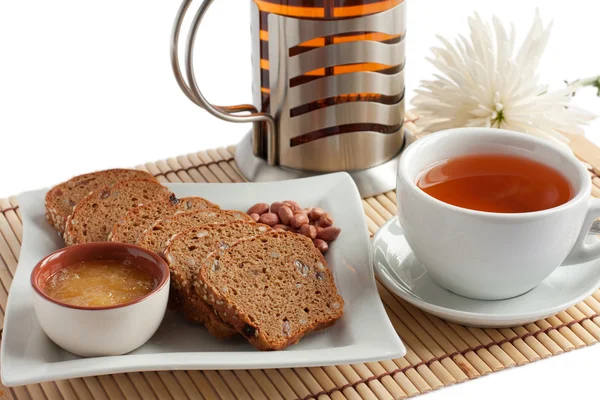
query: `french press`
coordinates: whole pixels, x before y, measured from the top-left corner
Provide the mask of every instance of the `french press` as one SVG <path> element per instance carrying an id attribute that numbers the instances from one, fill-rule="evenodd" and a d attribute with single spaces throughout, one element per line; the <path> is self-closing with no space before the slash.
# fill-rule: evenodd
<path id="1" fill-rule="evenodd" d="M 251 0 L 251 25 L 253 84 L 253 105 L 215 106 L 208 102 L 198 86 L 194 73 L 194 45 L 200 23 L 214 0 L 204 0 L 195 14 L 185 45 L 185 71 L 181 70 L 178 56 L 179 38 L 184 17 L 193 0 L 183 0 L 175 20 L 171 40 L 171 62 L 177 82 L 189 99 L 216 117 L 232 122 L 251 122 L 254 126 L 237 147 L 235 159 L 240 172 L 250 181 L 268 181 L 289 179 L 339 171 L 349 171 L 363 196 L 384 192 L 395 188 L 397 161 L 408 137 L 404 130 L 404 81 L 406 18 L 406 0 Z"/>

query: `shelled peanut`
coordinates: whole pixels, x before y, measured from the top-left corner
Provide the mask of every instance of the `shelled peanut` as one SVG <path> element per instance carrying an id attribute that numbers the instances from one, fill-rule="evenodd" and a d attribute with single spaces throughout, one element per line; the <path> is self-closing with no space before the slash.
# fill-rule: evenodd
<path id="1" fill-rule="evenodd" d="M 341 232 L 340 228 L 334 227 L 334 221 L 331 215 L 321 208 L 317 207 L 302 208 L 297 202 L 289 200 L 281 202 L 275 202 L 270 205 L 266 203 L 258 203 L 251 207 L 247 212 L 253 219 L 254 221 L 271 226 L 276 231 L 288 231 L 304 235 L 311 239 L 317 248 L 323 253 L 327 252 L 330 243 L 338 237 Z"/>

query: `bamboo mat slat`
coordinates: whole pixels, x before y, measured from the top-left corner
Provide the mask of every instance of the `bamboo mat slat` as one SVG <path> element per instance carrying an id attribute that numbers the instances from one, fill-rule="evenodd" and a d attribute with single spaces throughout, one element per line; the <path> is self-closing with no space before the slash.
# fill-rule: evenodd
<path id="1" fill-rule="evenodd" d="M 59 381 L 12 388 L 0 387 L 0 399 L 217 399 L 371 399 L 375 400 L 408 398 L 509 368 L 534 362 L 548 357 L 595 344 L 600 340 L 600 290 L 584 301 L 551 317 L 520 327 L 500 329 L 480 329 L 449 323 L 426 313 L 403 301 L 378 283 L 378 290 L 391 321 L 407 348 L 407 355 L 400 359 L 360 364 L 307 368 L 225 371 L 167 371 L 120 374 Z M 231 146 L 172 158 L 154 163 L 148 163 L 136 167 L 151 173 L 163 182 L 243 182 L 233 160 L 235 147 Z M 3 322 L 7 297 L 17 265 L 22 239 L 21 218 L 16 197 L 0 200 L 0 327 Z M 371 235 L 397 212 L 394 191 L 363 199 L 366 221 Z M 584 138 L 574 136 L 571 147 L 589 170 L 595 194 L 600 195 L 600 150 Z M 414 129 L 414 118 L 409 114 L 408 127 Z"/>

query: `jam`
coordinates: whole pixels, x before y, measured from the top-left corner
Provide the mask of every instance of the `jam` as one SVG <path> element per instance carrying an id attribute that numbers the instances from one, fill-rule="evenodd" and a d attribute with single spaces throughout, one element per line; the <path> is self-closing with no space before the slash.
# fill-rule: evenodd
<path id="1" fill-rule="evenodd" d="M 74 306 L 85 307 L 109 307 L 133 302 L 145 296 L 154 290 L 158 282 L 146 269 L 135 265 L 128 261 L 84 261 L 61 268 L 46 280 L 43 291 L 47 295 L 54 300 Z"/>

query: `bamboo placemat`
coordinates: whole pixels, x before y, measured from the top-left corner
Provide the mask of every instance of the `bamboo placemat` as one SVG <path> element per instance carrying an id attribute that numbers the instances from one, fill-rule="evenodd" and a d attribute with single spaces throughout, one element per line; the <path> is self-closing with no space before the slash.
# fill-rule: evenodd
<path id="1" fill-rule="evenodd" d="M 360 364 L 310 368 L 222 371 L 171 371 L 132 373 L 74 379 L 10 388 L 0 386 L 0 399 L 210 399 L 311 399 L 401 399 L 420 394 L 569 351 L 594 344 L 600 339 L 600 290 L 585 301 L 554 316 L 528 325 L 509 329 L 477 329 L 449 323 L 425 313 L 398 298 L 379 284 L 379 291 L 391 321 L 408 349 L 405 358 Z M 164 182 L 239 182 L 243 180 L 233 161 L 234 147 L 229 147 L 195 153 L 136 167 L 148 171 Z M 3 322 L 8 291 L 17 266 L 22 236 L 21 218 L 15 197 L 0 200 L 0 326 Z M 394 191 L 362 200 L 371 235 L 397 212 Z M 584 138 L 577 137 L 572 140 L 572 149 L 589 169 L 593 184 L 593 195 L 600 198 L 600 150 Z M 415 131 L 414 119 L 406 122 L 409 128 Z"/>

